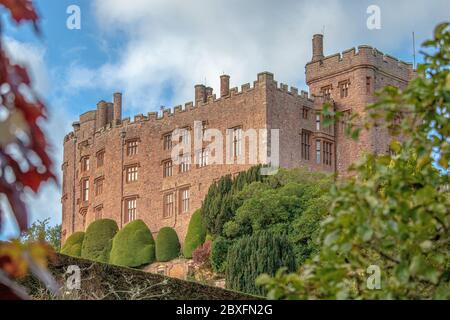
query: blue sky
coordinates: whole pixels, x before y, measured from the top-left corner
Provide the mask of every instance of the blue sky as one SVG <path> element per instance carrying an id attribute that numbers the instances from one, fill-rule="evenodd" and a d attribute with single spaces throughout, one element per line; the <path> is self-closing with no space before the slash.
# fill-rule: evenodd
<path id="1" fill-rule="evenodd" d="M 311 36 L 324 31 L 325 54 L 332 54 L 362 44 L 368 44 L 406 61 L 412 61 L 412 31 L 416 33 L 417 45 L 430 36 L 435 24 L 449 18 L 448 0 L 380 1 L 350 0 L 296 1 L 268 1 L 146 0 L 36 0 L 36 4 L 41 15 L 42 37 L 37 39 L 30 26 L 17 27 L 8 23 L 5 28 L 4 39 L 11 54 L 17 61 L 26 63 L 31 68 L 36 89 L 49 107 L 50 121 L 44 126 L 52 144 L 51 153 L 55 161 L 55 170 L 59 174 L 62 155 L 62 139 L 82 112 L 93 109 L 99 100 L 111 100 L 113 91 L 121 91 L 124 95 L 124 116 L 158 110 L 161 105 L 172 106 L 192 101 L 195 84 L 205 82 L 218 91 L 219 76 L 224 72 L 231 75 L 231 84 L 235 86 L 254 81 L 257 73 L 265 70 L 273 72 L 276 80 L 305 90 L 304 67 L 311 57 Z M 29 196 L 27 200 L 34 220 L 48 218 L 55 224 L 61 222 L 60 193 L 56 186 L 48 184 L 42 188 L 39 196 Z M 69 5 L 78 5 L 81 10 L 81 30 L 70 30 L 65 26 L 68 15 L 65 11 Z M 381 10 L 381 30 L 369 30 L 366 25 L 368 5 L 378 5 Z M 3 198 L 1 205 L 6 225 L 0 232 L 0 240 L 18 235 L 14 224 Z M 0 18 L 5 21 L 4 11 L 0 8 Z"/>

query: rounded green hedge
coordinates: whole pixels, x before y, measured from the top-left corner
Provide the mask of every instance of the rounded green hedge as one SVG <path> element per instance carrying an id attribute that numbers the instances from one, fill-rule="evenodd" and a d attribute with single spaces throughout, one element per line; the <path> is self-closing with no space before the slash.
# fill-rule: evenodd
<path id="1" fill-rule="evenodd" d="M 145 223 L 141 220 L 137 220 L 129 223 L 114 236 L 110 256 L 109 262 L 115 265 L 131 267 L 137 267 L 154 262 L 155 260 L 155 242 L 149 229 Z"/>
<path id="2" fill-rule="evenodd" d="M 77 257 L 81 257 L 81 253 L 83 241 L 85 236 L 85 232 L 75 232 L 67 238 L 67 239 L 61 250 L 61 253 L 70 256 Z"/>
<path id="3" fill-rule="evenodd" d="M 194 250 L 200 246 L 205 242 L 206 234 L 206 230 L 202 222 L 201 210 L 196 210 L 191 217 L 183 248 L 183 256 L 186 258 L 192 258 L 192 254 Z"/>
<path id="4" fill-rule="evenodd" d="M 117 224 L 114 220 L 108 219 L 102 219 L 95 221 L 88 226 L 84 239 L 82 247 L 81 256 L 83 258 L 105 263 L 109 263 L 109 257 L 112 245 L 112 240 L 118 230 Z"/>
<path id="5" fill-rule="evenodd" d="M 156 241 L 156 257 L 157 261 L 165 262 L 170 261 L 178 257 L 180 253 L 180 245 L 179 240 L 177 234 L 173 228 L 167 227 L 163 227 L 159 232 Z"/>

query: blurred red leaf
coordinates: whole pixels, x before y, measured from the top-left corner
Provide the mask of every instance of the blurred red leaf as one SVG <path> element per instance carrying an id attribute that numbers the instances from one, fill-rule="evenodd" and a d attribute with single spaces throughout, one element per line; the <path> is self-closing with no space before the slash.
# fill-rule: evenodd
<path id="1" fill-rule="evenodd" d="M 29 21 L 35 24 L 38 20 L 38 16 L 31 0 L 0 0 L 0 4 L 6 7 L 10 11 L 13 18 L 17 23 L 21 23 L 23 21 Z"/>

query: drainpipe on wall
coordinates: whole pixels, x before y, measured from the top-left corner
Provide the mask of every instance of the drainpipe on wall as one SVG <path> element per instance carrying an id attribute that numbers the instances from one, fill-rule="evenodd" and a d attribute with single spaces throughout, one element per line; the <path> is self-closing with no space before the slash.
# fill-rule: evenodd
<path id="1" fill-rule="evenodd" d="M 77 139 L 76 136 L 73 140 L 73 172 L 72 191 L 72 233 L 76 232 L 75 231 L 75 218 L 76 214 L 75 211 L 76 201 L 75 199 L 76 195 L 76 149 Z"/>
<path id="2" fill-rule="evenodd" d="M 123 201 L 124 191 L 124 182 L 123 184 L 124 176 L 124 167 L 123 169 L 124 163 L 124 146 L 126 133 L 123 129 L 120 134 L 121 140 L 121 201 L 120 220 L 120 228 L 124 227 L 123 226 L 123 216 L 124 212 L 123 211 L 124 205 Z"/>

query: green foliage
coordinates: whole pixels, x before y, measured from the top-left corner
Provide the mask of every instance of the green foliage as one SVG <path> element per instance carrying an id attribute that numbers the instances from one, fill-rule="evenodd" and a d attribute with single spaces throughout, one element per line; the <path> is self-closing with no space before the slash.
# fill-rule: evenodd
<path id="1" fill-rule="evenodd" d="M 156 257 L 157 261 L 165 262 L 170 261 L 174 259 L 179 257 L 180 253 L 180 245 L 179 240 L 177 234 L 173 228 L 167 227 L 163 227 L 158 233 L 156 241 Z"/>
<path id="2" fill-rule="evenodd" d="M 277 270 L 283 267 L 290 271 L 295 271 L 295 261 L 290 243 L 285 235 L 278 232 L 261 231 L 251 236 L 245 236 L 236 241 L 231 247 L 228 252 L 226 274 L 226 280 L 227 288 L 252 294 L 261 295 L 265 293 L 264 288 L 256 285 L 255 281 L 258 276 L 262 274 L 274 275 Z"/>
<path id="3" fill-rule="evenodd" d="M 85 233 L 83 232 L 75 232 L 67 238 L 61 250 L 61 253 L 70 256 L 77 257 L 81 257 L 82 246 L 85 235 Z"/>
<path id="4" fill-rule="evenodd" d="M 448 194 L 450 149 L 450 24 L 441 24 L 435 30 L 434 39 L 424 43 L 424 47 L 431 47 L 432 54 L 425 54 L 424 63 L 417 68 L 419 77 L 412 81 L 404 91 L 391 87 L 385 88 L 379 97 L 379 101 L 368 107 L 371 116 L 364 127 L 372 128 L 376 119 L 383 119 L 391 135 L 403 137 L 400 141 L 393 139 L 391 145 L 392 155 L 367 155 L 354 164 L 355 177 L 333 188 L 331 194 L 333 201 L 330 208 L 331 214 L 324 224 L 320 237 L 322 245 L 320 252 L 311 262 L 303 266 L 300 274 L 287 274 L 281 271 L 274 279 L 266 276 L 259 279 L 269 291 L 269 297 L 294 299 L 303 298 L 430 299 L 450 299 L 450 245 L 450 200 Z M 367 269 L 370 265 L 378 265 L 381 271 L 381 290 L 368 290 L 366 283 L 369 275 Z M 400 113 L 405 115 L 399 124 L 396 120 Z"/>
<path id="5" fill-rule="evenodd" d="M 205 242 L 206 234 L 206 230 L 202 222 L 201 210 L 196 210 L 193 214 L 191 218 L 185 240 L 183 249 L 183 253 L 184 257 L 188 258 L 192 258 L 193 251 Z"/>
<path id="6" fill-rule="evenodd" d="M 296 259 L 298 264 L 302 263 L 313 253 L 317 251 L 318 244 L 316 239 L 320 223 L 327 211 L 330 200 L 328 191 L 332 183 L 330 176 L 320 173 L 312 173 L 300 168 L 288 170 L 282 169 L 275 175 L 264 182 L 255 182 L 244 187 L 242 191 L 235 195 L 233 200 L 237 207 L 236 214 L 224 227 L 224 235 L 232 239 L 252 234 L 261 230 L 271 230 L 277 232 L 284 232 L 288 234 L 289 241 L 293 244 Z"/>
<path id="7" fill-rule="evenodd" d="M 226 269 L 226 261 L 229 248 L 234 242 L 223 237 L 219 236 L 212 243 L 211 253 L 210 258 L 210 263 L 213 271 L 220 274 L 224 273 Z"/>
<path id="8" fill-rule="evenodd" d="M 105 263 L 109 263 L 109 257 L 112 245 L 112 240 L 118 230 L 117 224 L 114 220 L 108 219 L 101 219 L 91 223 L 87 228 L 82 247 L 81 257 L 88 259 Z"/>
<path id="9" fill-rule="evenodd" d="M 115 265 L 131 267 L 137 267 L 154 262 L 155 260 L 155 243 L 152 235 L 146 224 L 141 220 L 136 220 L 129 223 L 115 235 L 113 239 L 109 262 Z"/>
<path id="10" fill-rule="evenodd" d="M 61 225 L 49 226 L 50 219 L 48 218 L 44 220 L 39 220 L 33 223 L 26 232 L 26 233 L 21 236 L 21 240 L 25 242 L 45 241 L 53 247 L 56 252 L 59 252 L 61 248 Z"/>
<path id="11" fill-rule="evenodd" d="M 202 215 L 203 223 L 210 235 L 222 235 L 223 225 L 233 217 L 234 213 L 233 195 L 242 189 L 247 184 L 256 181 L 260 181 L 264 178 L 260 174 L 261 166 L 255 166 L 245 172 L 241 172 L 236 178 L 232 179 L 231 175 L 224 176 L 217 182 L 211 185 L 206 196 L 202 206 Z"/>

